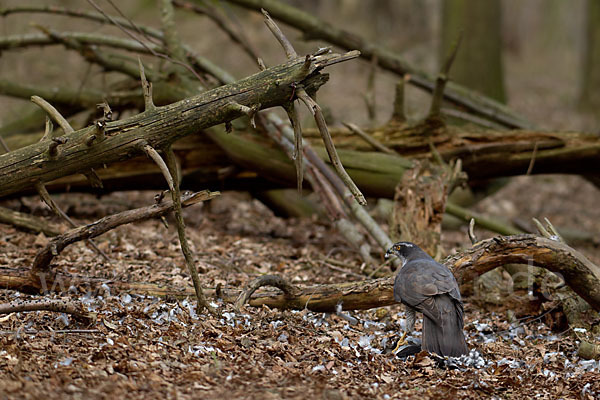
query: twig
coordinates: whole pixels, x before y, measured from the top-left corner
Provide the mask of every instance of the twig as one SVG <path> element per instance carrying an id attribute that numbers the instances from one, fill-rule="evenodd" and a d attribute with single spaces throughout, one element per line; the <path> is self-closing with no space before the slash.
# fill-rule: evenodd
<path id="1" fill-rule="evenodd" d="M 73 228 L 78 227 L 75 223 L 58 205 L 51 197 L 43 183 L 39 182 L 35 182 L 35 187 L 37 192 L 43 201 L 55 214 L 67 222 Z M 108 262 L 111 262 L 111 260 L 93 241 L 88 239 L 86 242 L 91 247 L 101 256 Z"/>
<path id="2" fill-rule="evenodd" d="M 343 125 L 347 127 L 350 131 L 356 134 L 365 141 L 376 149 L 388 154 L 397 155 L 398 153 L 392 149 L 386 146 L 380 142 L 372 136 L 363 130 L 358 126 L 356 124 L 343 122 Z"/>
<path id="3" fill-rule="evenodd" d="M 145 111 L 150 111 L 156 108 L 153 102 L 152 85 L 146 78 L 144 67 L 142 62 L 140 58 L 138 58 L 139 68 L 139 73 L 142 85 L 145 107 Z"/>
<path id="4" fill-rule="evenodd" d="M 72 229 L 54 238 L 41 250 L 37 253 L 32 266 L 32 270 L 34 275 L 39 272 L 47 271 L 52 260 L 57 256 L 69 245 L 85 239 L 96 237 L 109 231 L 119 226 L 164 215 L 174 209 L 174 205 L 172 201 L 168 201 L 150 206 L 126 211 L 105 217 L 90 224 Z M 183 197 L 182 202 L 183 206 L 189 206 L 218 196 L 219 192 L 202 191 L 189 195 Z"/>
<path id="5" fill-rule="evenodd" d="M 298 56 L 295 50 L 292 45 L 277 25 L 273 20 L 265 9 L 260 9 L 265 18 L 265 23 L 269 29 L 281 45 L 283 48 L 287 58 L 290 59 L 296 58 Z"/>
<path id="6" fill-rule="evenodd" d="M 45 100 L 38 96 L 32 96 L 31 101 L 39 106 L 60 126 L 63 130 L 65 134 L 68 134 L 74 132 L 74 130 L 67 120 L 62 116 L 58 110 Z"/>
<path id="7" fill-rule="evenodd" d="M 0 134 L 0 145 L 6 153 L 10 152 L 10 149 L 3 137 Z"/>
<path id="8" fill-rule="evenodd" d="M 291 157 L 295 164 L 297 181 L 297 187 L 298 193 L 302 193 L 304 167 L 303 164 L 303 144 L 302 131 L 298 114 L 298 110 L 296 105 L 293 101 L 283 108 L 285 109 L 294 132 L 294 149 Z"/>
<path id="9" fill-rule="evenodd" d="M 253 293 L 259 288 L 265 286 L 271 286 L 276 287 L 283 291 L 288 296 L 293 296 L 299 292 L 297 288 L 289 283 L 281 277 L 277 275 L 264 275 L 255 279 L 247 285 L 247 286 L 238 297 L 234 305 L 237 310 L 241 310 L 244 305 L 250 298 Z"/>
<path id="10" fill-rule="evenodd" d="M 468 235 L 471 242 L 473 244 L 477 243 L 477 238 L 474 232 L 475 220 L 474 218 L 471 218 L 470 223 L 469 221 Z"/>
<path id="11" fill-rule="evenodd" d="M 367 204 L 366 200 L 356 185 L 352 180 L 345 170 L 340 160 L 334 145 L 322 112 L 320 107 L 306 92 L 303 88 L 299 87 L 296 91 L 296 95 L 302 100 L 314 117 L 318 128 L 333 166 L 341 179 L 348 188 L 358 203 L 363 206 Z"/>
<path id="12" fill-rule="evenodd" d="M 559 241 L 563 243 L 566 243 L 563 237 L 562 236 L 549 220 L 548 218 L 544 217 L 544 221 L 546 222 L 548 231 L 552 234 L 554 238 L 558 238 Z"/>
<path id="13" fill-rule="evenodd" d="M 69 301 L 58 299 L 44 299 L 40 300 L 15 300 L 9 303 L 0 304 L 0 314 L 7 314 L 17 312 L 42 311 L 48 311 L 71 314 L 78 318 L 90 323 L 96 320 L 96 314 L 94 313 L 84 311 L 82 303 L 78 301 Z"/>
<path id="14" fill-rule="evenodd" d="M 185 233 L 185 226 L 182 214 L 179 190 L 179 183 L 177 177 L 177 169 L 175 156 L 170 146 L 165 152 L 166 164 L 155 149 L 148 145 L 145 145 L 144 150 L 149 157 L 157 164 L 168 184 L 173 201 L 179 239 L 182 252 L 187 266 L 191 275 L 196 295 L 198 311 L 205 308 L 212 314 L 216 314 L 214 308 L 209 304 L 204 295 L 199 279 L 198 274 Z"/>
<path id="15" fill-rule="evenodd" d="M 364 279 L 364 275 L 359 274 L 349 270 L 335 265 L 339 262 L 336 260 L 328 258 L 324 258 L 326 259 L 320 261 L 322 265 L 323 265 L 333 270 L 362 279 Z M 340 264 L 345 266 L 347 264 L 343 263 L 339 263 Z"/>
<path id="16" fill-rule="evenodd" d="M 45 128 L 44 134 L 40 140 L 40 142 L 46 141 L 51 139 L 53 135 L 53 125 L 52 121 L 48 115 L 46 115 L 46 119 Z"/>
<path id="17" fill-rule="evenodd" d="M 307 166 L 312 164 L 327 180 L 337 193 L 339 198 L 351 211 L 354 216 L 363 226 L 375 240 L 383 251 L 391 247 L 393 243 L 383 229 L 378 225 L 364 208 L 360 206 L 338 175 L 334 173 L 312 149 L 309 144 L 305 142 L 303 146 Z M 293 140 L 293 133 L 290 127 L 285 124 L 273 113 L 268 113 L 268 120 L 276 126 L 280 131 L 285 139 L 291 143 Z M 399 267 L 399 261 L 396 257 L 394 264 Z M 285 147 L 284 141 L 279 140 L 277 141 Z M 329 202 L 323 202 L 327 206 Z M 326 187 L 329 185 L 322 185 Z"/>
<path id="18" fill-rule="evenodd" d="M 536 141 L 534 145 L 530 162 L 527 170 L 525 175 L 531 175 L 535 162 L 537 154 L 538 148 L 538 142 Z"/>
<path id="19" fill-rule="evenodd" d="M 462 30 L 451 48 L 442 68 L 436 79 L 435 86 L 432 96 L 432 101 L 427 119 L 436 118 L 440 117 L 441 106 L 443 102 L 445 86 L 449 78 L 449 72 L 456 55 L 462 39 Z"/>
<path id="20" fill-rule="evenodd" d="M 537 218 L 532 218 L 532 220 L 537 228 L 540 235 L 548 239 L 552 239 L 552 235 L 542 224 Z"/>
<path id="21" fill-rule="evenodd" d="M 442 108 L 441 111 L 442 114 L 450 116 L 456 118 L 479 125 L 483 127 L 495 130 L 505 130 L 505 127 L 503 125 L 495 123 L 492 121 L 482 118 L 476 116 L 456 109 L 450 108 Z"/>

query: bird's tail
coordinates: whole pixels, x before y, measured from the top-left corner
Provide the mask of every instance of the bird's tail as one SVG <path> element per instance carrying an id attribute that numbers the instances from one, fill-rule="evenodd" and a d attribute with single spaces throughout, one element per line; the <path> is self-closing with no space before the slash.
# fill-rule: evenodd
<path id="1" fill-rule="evenodd" d="M 469 353 L 463 331 L 463 325 L 462 312 L 456 308 L 460 307 L 449 295 L 439 295 L 434 298 L 437 308 L 441 314 L 438 321 L 432 319 L 428 316 L 424 314 L 423 325 L 422 348 L 430 352 L 436 353 L 441 356 L 458 356 Z"/>

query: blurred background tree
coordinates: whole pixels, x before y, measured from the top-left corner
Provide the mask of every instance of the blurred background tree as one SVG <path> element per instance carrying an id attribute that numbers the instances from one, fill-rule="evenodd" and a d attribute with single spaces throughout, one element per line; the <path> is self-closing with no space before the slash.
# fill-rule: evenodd
<path id="1" fill-rule="evenodd" d="M 442 2 L 441 19 L 440 43 L 437 63 L 442 64 L 449 50 L 462 31 L 462 41 L 452 69 L 450 75 L 453 80 L 502 102 L 506 102 L 506 95 L 503 72 L 502 36 L 501 32 L 502 20 L 502 10 L 500 0 L 446 0 Z"/>
<path id="2" fill-rule="evenodd" d="M 600 117 L 600 113 L 599 109 L 600 105 L 600 0 L 587 0 L 586 5 L 586 18 L 583 38 L 583 42 L 582 64 L 580 80 L 580 93 L 579 102 L 582 109 L 592 112 L 598 120 Z"/>

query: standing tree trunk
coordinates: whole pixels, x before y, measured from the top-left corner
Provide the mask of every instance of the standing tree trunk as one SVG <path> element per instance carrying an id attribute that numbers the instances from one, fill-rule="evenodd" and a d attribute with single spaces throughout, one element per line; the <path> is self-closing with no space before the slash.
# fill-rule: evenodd
<path id="1" fill-rule="evenodd" d="M 584 40 L 584 48 L 582 60 L 581 82 L 580 93 L 580 104 L 583 109 L 596 110 L 600 105 L 600 0 L 587 0 Z M 596 111 L 597 117 L 600 117 L 600 112 Z"/>
<path id="2" fill-rule="evenodd" d="M 502 58 L 501 21 L 501 9 L 499 0 L 444 0 L 442 8 L 442 23 L 439 60 L 440 66 L 444 61 L 448 52 L 462 31 L 462 41 L 450 74 L 452 80 L 476 90 L 501 102 L 506 102 L 506 96 L 504 86 Z"/>

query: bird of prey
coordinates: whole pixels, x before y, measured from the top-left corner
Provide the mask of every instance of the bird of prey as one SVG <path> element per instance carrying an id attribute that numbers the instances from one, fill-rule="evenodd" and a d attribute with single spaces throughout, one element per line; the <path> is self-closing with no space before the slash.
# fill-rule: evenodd
<path id="1" fill-rule="evenodd" d="M 417 311 L 423 313 L 422 349 L 443 356 L 458 356 L 469 353 L 463 332 L 463 305 L 457 282 L 449 269 L 436 261 L 415 244 L 408 242 L 398 242 L 387 251 L 385 257 L 388 258 L 393 255 L 399 257 L 403 263 L 396 276 L 394 286 L 394 299 L 407 306 L 407 324 L 399 345 L 403 343 L 405 336 L 413 332 Z"/>

